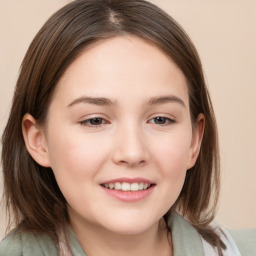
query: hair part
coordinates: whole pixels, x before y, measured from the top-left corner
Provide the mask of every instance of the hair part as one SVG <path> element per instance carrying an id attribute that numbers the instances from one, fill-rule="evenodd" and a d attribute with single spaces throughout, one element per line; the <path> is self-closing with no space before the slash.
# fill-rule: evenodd
<path id="1" fill-rule="evenodd" d="M 194 46 L 188 36 L 175 20 L 159 8 L 148 2 L 141 0 L 76 0 L 67 5 L 54 14 L 44 25 L 33 40 L 23 60 L 14 95 L 9 119 L 3 134 L 2 160 L 4 177 L 4 197 L 9 218 L 9 227 L 12 221 L 21 230 L 47 233 L 57 241 L 58 239 L 57 230 L 65 230 L 69 221 L 65 199 L 59 189 L 52 170 L 38 165 L 31 157 L 26 149 L 21 129 L 22 118 L 28 112 L 36 119 L 39 124 L 43 125 L 47 117 L 47 111 L 56 86 L 65 71 L 69 66 L 85 48 L 99 41 L 118 36 L 133 35 L 152 42 L 175 62 L 186 78 L 189 91 L 189 99 L 192 123 L 194 122 L 199 114 L 203 113 L 205 117 L 205 130 L 200 153 L 195 166 L 187 171 L 184 185 L 176 202 L 166 215 L 165 219 L 169 218 L 172 210 L 176 210 L 189 221 L 210 244 L 217 247 L 221 256 L 221 248 L 225 248 L 217 233 L 209 225 L 214 218 L 218 199 L 220 182 L 218 140 L 216 124 L 212 105 L 206 85 L 200 59 Z"/>

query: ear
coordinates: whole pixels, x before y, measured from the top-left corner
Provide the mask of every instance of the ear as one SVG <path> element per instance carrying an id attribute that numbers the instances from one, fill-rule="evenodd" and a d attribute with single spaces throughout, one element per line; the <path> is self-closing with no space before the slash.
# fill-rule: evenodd
<path id="1" fill-rule="evenodd" d="M 34 160 L 40 165 L 46 167 L 50 167 L 50 164 L 48 152 L 47 143 L 44 131 L 37 123 L 33 116 L 29 114 L 27 114 L 23 117 L 22 124 L 22 131 L 26 147 L 29 153 Z"/>
<path id="2" fill-rule="evenodd" d="M 205 118 L 203 114 L 201 113 L 200 113 L 197 118 L 194 125 L 193 126 L 193 131 L 190 149 L 188 165 L 187 169 L 189 169 L 193 167 L 196 162 L 198 156 L 200 151 L 202 139 L 203 138 L 205 123 Z"/>

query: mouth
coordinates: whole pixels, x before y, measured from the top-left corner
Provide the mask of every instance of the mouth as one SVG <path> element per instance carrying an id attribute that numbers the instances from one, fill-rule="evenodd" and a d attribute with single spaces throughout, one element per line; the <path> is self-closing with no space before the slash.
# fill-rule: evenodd
<path id="1" fill-rule="evenodd" d="M 134 182 L 130 183 L 128 182 L 110 182 L 108 183 L 104 183 L 100 185 L 104 187 L 104 188 L 112 190 L 127 191 L 131 191 L 136 192 L 146 190 L 155 185 L 155 184 L 150 183 L 146 182 Z"/>
<path id="2" fill-rule="evenodd" d="M 156 184 L 151 181 L 147 179 L 141 178 L 119 178 L 112 180 L 106 181 L 101 184 L 100 184 L 103 190 L 104 191 L 109 195 L 119 200 L 126 202 L 134 202 L 148 198 L 153 192 L 156 185 Z"/>

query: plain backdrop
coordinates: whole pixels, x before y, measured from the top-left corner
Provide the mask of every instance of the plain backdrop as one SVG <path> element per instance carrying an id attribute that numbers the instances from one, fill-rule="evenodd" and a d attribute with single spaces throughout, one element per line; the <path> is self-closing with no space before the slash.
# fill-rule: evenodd
<path id="1" fill-rule="evenodd" d="M 256 0 L 195 0 L 191 1 L 179 0 L 152 0 L 152 2 L 163 8 L 179 22 L 191 37 L 199 52 L 204 68 L 206 78 L 211 94 L 218 124 L 220 141 L 222 172 L 222 185 L 217 222 L 225 227 L 234 228 L 245 228 L 256 227 L 256 169 L 255 165 L 256 155 L 256 35 Z M 64 0 L 0 0 L 0 110 L 0 133 L 2 134 L 9 112 L 13 92 L 20 64 L 32 39 L 48 17 L 58 9 L 70 1 Z M 0 239 L 3 237 L 6 223 L 4 216 L 4 212 L 0 209 Z M 0 195 L 2 191 L 2 174 L 0 174 Z"/>

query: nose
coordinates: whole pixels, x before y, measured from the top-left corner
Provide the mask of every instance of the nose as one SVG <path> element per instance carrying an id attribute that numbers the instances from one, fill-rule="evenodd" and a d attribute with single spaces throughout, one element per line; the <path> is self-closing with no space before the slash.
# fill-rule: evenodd
<path id="1" fill-rule="evenodd" d="M 125 129 L 120 129 L 115 139 L 115 145 L 113 155 L 113 160 L 115 164 L 122 165 L 129 167 L 145 165 L 149 160 L 149 153 L 145 138 L 142 131 L 131 124 L 130 126 Z"/>

